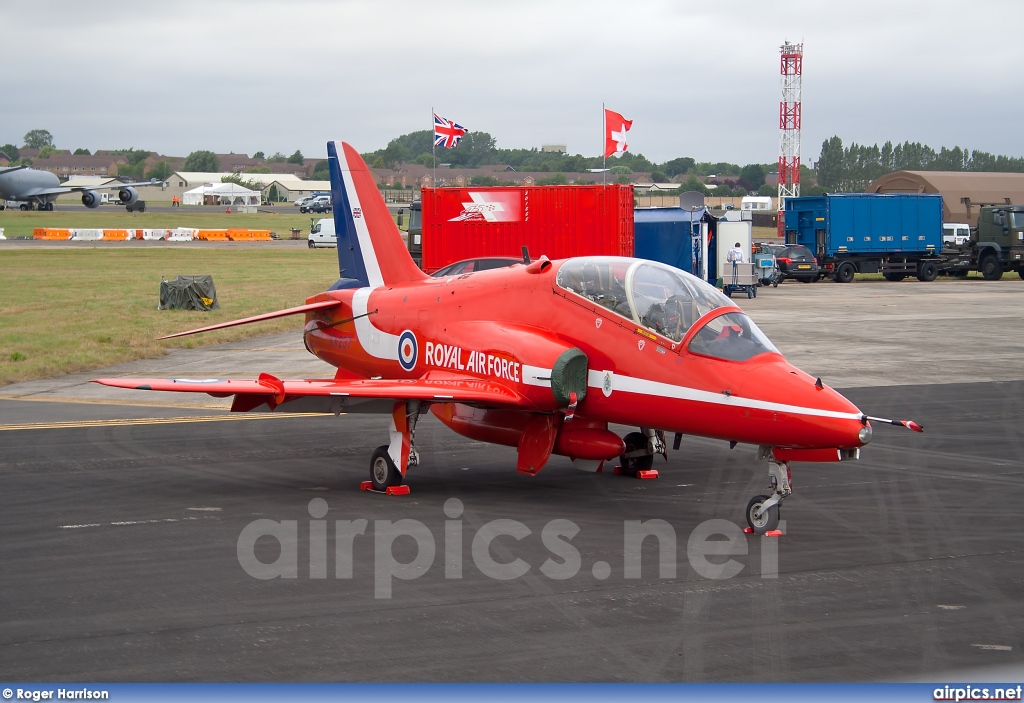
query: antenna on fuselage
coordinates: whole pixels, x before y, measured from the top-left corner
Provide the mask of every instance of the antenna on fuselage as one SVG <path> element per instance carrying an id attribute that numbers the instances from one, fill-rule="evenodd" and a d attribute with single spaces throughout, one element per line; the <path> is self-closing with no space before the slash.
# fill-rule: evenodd
<path id="1" fill-rule="evenodd" d="M 528 251 L 528 247 L 524 244 L 521 248 L 523 257 L 523 261 L 524 265 L 528 265 L 532 262 Z"/>

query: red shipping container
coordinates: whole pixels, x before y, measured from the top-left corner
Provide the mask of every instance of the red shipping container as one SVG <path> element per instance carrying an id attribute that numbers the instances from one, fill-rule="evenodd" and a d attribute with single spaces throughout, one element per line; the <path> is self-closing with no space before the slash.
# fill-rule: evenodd
<path id="1" fill-rule="evenodd" d="M 523 245 L 528 247 L 531 258 L 537 259 L 544 255 L 553 260 L 577 256 L 598 255 L 634 256 L 633 215 L 634 202 L 632 185 L 604 185 L 455 188 L 422 189 L 422 268 L 429 273 L 462 259 L 486 256 L 504 256 L 521 257 Z"/>

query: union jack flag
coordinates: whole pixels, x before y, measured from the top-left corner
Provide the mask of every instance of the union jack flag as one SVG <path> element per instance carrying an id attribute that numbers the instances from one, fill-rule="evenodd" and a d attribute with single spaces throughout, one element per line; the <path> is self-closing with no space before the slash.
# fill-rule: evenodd
<path id="1" fill-rule="evenodd" d="M 456 147 L 461 139 L 469 130 L 450 120 L 441 117 L 434 112 L 434 146 L 442 146 L 448 149 Z"/>

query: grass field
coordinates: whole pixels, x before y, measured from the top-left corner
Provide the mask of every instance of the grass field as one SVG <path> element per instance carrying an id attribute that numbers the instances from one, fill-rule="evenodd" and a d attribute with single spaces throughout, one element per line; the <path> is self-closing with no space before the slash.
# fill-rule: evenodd
<path id="1" fill-rule="evenodd" d="M 290 228 L 297 228 L 308 234 L 311 218 L 318 219 L 325 216 L 300 214 L 297 207 L 281 206 L 281 213 L 209 213 L 191 212 L 183 206 L 180 213 L 127 213 L 123 208 L 107 210 L 38 212 L 32 211 L 9 210 L 0 211 L 0 228 L 4 228 L 4 235 L 9 238 L 20 236 L 31 237 L 35 227 L 69 228 L 158 229 L 185 227 L 218 229 L 233 228 L 268 229 L 284 237 L 290 236 Z"/>
<path id="2" fill-rule="evenodd" d="M 762 242 L 766 241 L 771 242 L 777 240 L 777 229 L 770 227 L 752 227 L 752 237 L 754 242 Z"/>
<path id="3" fill-rule="evenodd" d="M 174 340 L 154 341 L 157 336 L 302 304 L 307 296 L 320 292 L 336 281 L 338 262 L 335 249 L 279 251 L 269 247 L 240 249 L 153 248 L 144 250 L 82 249 L 65 248 L 0 250 L 0 385 L 159 356 L 169 347 L 187 347 L 237 340 L 301 327 L 301 315 Z M 178 275 L 213 274 L 221 309 L 207 312 L 157 310 L 160 279 Z"/>

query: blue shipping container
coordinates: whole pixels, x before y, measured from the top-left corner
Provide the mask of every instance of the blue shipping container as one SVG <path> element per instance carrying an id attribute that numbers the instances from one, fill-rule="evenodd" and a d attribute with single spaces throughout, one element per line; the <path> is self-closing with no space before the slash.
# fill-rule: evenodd
<path id="1" fill-rule="evenodd" d="M 634 244 L 636 257 L 661 262 L 699 276 L 700 237 L 700 222 L 705 213 L 703 208 L 693 212 L 676 207 L 664 208 L 636 209 L 634 213 Z"/>
<path id="2" fill-rule="evenodd" d="M 791 241 L 795 232 L 795 243 L 805 246 L 820 257 L 881 256 L 892 253 L 919 255 L 938 254 L 942 249 L 942 196 L 938 194 L 828 194 L 821 196 L 790 198 L 785 201 L 787 241 Z"/>

